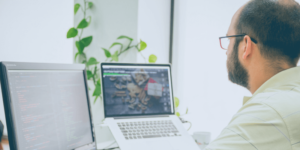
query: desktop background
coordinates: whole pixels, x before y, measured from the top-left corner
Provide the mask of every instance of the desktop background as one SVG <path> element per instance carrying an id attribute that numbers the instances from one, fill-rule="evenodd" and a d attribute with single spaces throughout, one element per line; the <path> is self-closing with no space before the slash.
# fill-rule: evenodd
<path id="1" fill-rule="evenodd" d="M 172 113 L 170 95 L 169 81 L 168 74 L 168 69 L 164 69 L 128 68 L 103 68 L 103 79 L 105 108 L 106 116 L 116 116 L 146 114 L 161 114 Z"/>

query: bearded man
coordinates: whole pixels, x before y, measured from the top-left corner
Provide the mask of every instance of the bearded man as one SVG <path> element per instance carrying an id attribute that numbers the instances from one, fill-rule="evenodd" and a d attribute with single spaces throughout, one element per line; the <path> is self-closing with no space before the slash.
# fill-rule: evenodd
<path id="1" fill-rule="evenodd" d="M 251 0 L 237 11 L 233 17 L 226 37 L 220 37 L 221 47 L 227 50 L 227 64 L 229 80 L 248 89 L 253 94 L 252 97 L 244 97 L 242 108 L 233 117 L 229 124 L 224 129 L 218 137 L 206 147 L 206 150 L 226 149 L 227 150 L 296 150 L 300 149 L 300 67 L 296 67 L 300 56 L 300 5 L 293 0 Z"/>

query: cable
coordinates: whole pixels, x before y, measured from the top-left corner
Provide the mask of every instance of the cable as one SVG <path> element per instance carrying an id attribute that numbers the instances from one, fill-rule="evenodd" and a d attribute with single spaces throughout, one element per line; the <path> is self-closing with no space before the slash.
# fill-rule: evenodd
<path id="1" fill-rule="evenodd" d="M 189 121 L 184 120 L 183 118 L 179 117 L 180 121 L 183 123 L 189 123 L 190 125 L 190 127 L 186 130 L 189 131 L 191 129 L 192 125 L 193 124 Z"/>
<path id="2" fill-rule="evenodd" d="M 186 122 L 190 124 L 190 127 L 186 130 L 189 131 L 191 129 L 192 125 L 193 124 L 189 121 Z"/>

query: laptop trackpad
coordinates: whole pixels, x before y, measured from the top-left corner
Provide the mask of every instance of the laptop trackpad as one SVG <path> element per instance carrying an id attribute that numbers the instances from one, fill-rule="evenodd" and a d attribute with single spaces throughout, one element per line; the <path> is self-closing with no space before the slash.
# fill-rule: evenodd
<path id="1" fill-rule="evenodd" d="M 152 150 L 174 150 L 172 146 L 171 147 L 171 143 L 167 140 L 159 140 L 155 141 L 151 141 L 147 142 L 148 147 Z"/>

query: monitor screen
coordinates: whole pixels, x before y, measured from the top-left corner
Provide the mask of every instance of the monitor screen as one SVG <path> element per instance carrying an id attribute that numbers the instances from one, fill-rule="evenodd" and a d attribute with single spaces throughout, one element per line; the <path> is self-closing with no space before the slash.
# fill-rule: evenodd
<path id="1" fill-rule="evenodd" d="M 152 115 L 169 114 L 173 114 L 174 112 L 172 96 L 172 90 L 170 72 L 170 66 L 137 66 L 133 65 L 129 66 L 123 65 L 102 65 L 102 77 L 103 89 L 104 103 L 105 113 L 106 117 L 131 116 L 140 115 Z"/>
<path id="2" fill-rule="evenodd" d="M 14 128 L 16 144 L 19 150 L 70 150 L 93 142 L 92 128 L 87 94 L 86 89 L 86 84 L 84 74 L 84 70 L 8 70 L 7 75 L 11 102 L 10 107 L 14 124 Z"/>

